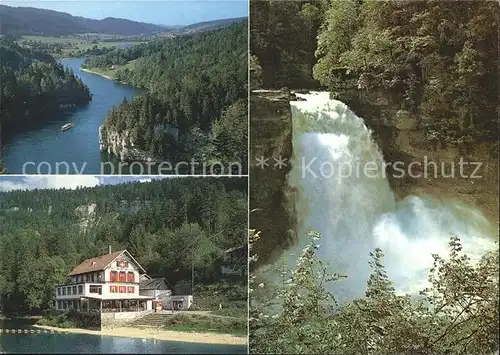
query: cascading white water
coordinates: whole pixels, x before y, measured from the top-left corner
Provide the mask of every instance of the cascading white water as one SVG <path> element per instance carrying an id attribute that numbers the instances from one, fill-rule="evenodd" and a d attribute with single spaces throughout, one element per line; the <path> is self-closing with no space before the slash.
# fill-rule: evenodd
<path id="1" fill-rule="evenodd" d="M 370 270 L 368 264 L 370 252 L 376 247 L 382 248 L 385 255 L 384 262 L 389 276 L 395 283 L 398 291 L 415 294 L 425 286 L 428 270 L 432 263 L 432 253 L 437 253 L 444 257 L 448 256 L 448 244 L 451 234 L 460 237 L 464 245 L 464 251 L 473 259 L 478 260 L 484 252 L 496 247 L 491 237 L 494 233 L 487 219 L 478 212 L 456 202 L 441 203 L 425 197 L 411 197 L 397 202 L 383 170 L 383 157 L 362 119 L 358 117 L 342 102 L 329 99 L 328 92 L 314 92 L 309 94 L 296 94 L 302 101 L 291 101 L 292 110 L 294 155 L 292 159 L 292 170 L 288 177 L 290 185 L 298 190 L 297 202 L 299 244 L 293 255 L 308 242 L 307 232 L 314 230 L 323 234 L 320 244 L 319 255 L 322 259 L 331 262 L 332 271 L 349 276 L 346 280 L 334 284 L 331 289 L 340 302 L 363 295 Z"/>

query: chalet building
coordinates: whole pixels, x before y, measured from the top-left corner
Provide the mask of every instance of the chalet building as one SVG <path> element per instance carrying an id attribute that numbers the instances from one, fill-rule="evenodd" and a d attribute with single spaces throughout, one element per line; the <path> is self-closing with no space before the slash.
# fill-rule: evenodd
<path id="1" fill-rule="evenodd" d="M 145 273 L 144 269 L 132 256 L 126 249 L 85 260 L 69 273 L 71 280 L 68 284 L 56 286 L 55 293 L 55 305 L 57 310 L 76 310 L 84 312 L 96 311 L 101 312 L 122 312 L 147 311 L 152 310 L 154 296 L 141 295 L 139 290 L 140 280 L 140 274 Z"/>
<path id="2" fill-rule="evenodd" d="M 172 295 L 172 291 L 166 280 L 163 278 L 152 278 L 145 274 L 140 276 L 140 283 L 139 285 L 140 295 L 154 297 L 155 300 L 159 300 L 170 297 Z"/>
<path id="3" fill-rule="evenodd" d="M 173 295 L 172 287 L 168 283 L 165 278 L 152 278 L 145 274 L 140 276 L 140 295 L 154 297 L 154 307 L 156 311 L 167 310 L 185 310 L 191 308 L 193 301 L 193 295 Z"/>

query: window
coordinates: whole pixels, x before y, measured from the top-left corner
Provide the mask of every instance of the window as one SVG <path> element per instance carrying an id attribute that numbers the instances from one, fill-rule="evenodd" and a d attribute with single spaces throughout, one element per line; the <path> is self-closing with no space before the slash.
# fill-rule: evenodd
<path id="1" fill-rule="evenodd" d="M 82 294 L 83 292 L 83 287 L 84 286 L 80 285 L 78 287 L 78 294 Z"/>
<path id="2" fill-rule="evenodd" d="M 78 287 L 74 286 L 72 288 L 72 294 L 75 295 L 77 294 L 77 288 Z"/>
<path id="3" fill-rule="evenodd" d="M 133 272 L 132 272 L 128 272 L 127 277 L 127 282 L 135 282 L 134 277 L 135 279 L 134 274 Z"/>
<path id="4" fill-rule="evenodd" d="M 57 288 L 57 295 L 60 296 L 61 296 L 61 288 Z"/>
<path id="5" fill-rule="evenodd" d="M 92 273 L 90 276 L 91 282 L 95 282 L 96 281 L 95 278 L 95 273 Z"/>
<path id="6" fill-rule="evenodd" d="M 99 282 L 103 281 L 103 273 L 101 272 L 99 272 L 97 276 L 97 281 Z"/>
<path id="7" fill-rule="evenodd" d="M 121 271 L 119 275 L 119 281 L 121 282 L 125 282 L 126 280 L 126 273 L 123 271 Z"/>
<path id="8" fill-rule="evenodd" d="M 62 301 L 58 300 L 60 301 L 57 301 L 57 309 L 62 309 Z"/>
<path id="9" fill-rule="evenodd" d="M 119 286 L 119 293 L 126 293 L 126 287 L 124 286 Z"/>
<path id="10" fill-rule="evenodd" d="M 133 295 L 134 291 L 134 287 L 132 286 L 128 286 L 127 288 L 127 292 L 130 293 L 132 293 Z"/>
<path id="11" fill-rule="evenodd" d="M 114 282 L 118 281 L 117 276 L 117 272 L 115 271 L 111 271 L 110 274 L 110 281 Z"/>
<path id="12" fill-rule="evenodd" d="M 113 293 L 117 293 L 117 286 L 110 286 L 110 292 Z"/>
<path id="13" fill-rule="evenodd" d="M 71 292 L 72 288 L 71 287 L 67 287 L 67 294 L 69 295 L 73 294 Z"/>
<path id="14" fill-rule="evenodd" d="M 63 309 L 67 309 L 67 301 L 63 301 Z"/>
<path id="15" fill-rule="evenodd" d="M 102 294 L 102 287 L 97 285 L 90 285 L 90 293 L 93 293 Z"/>
<path id="16" fill-rule="evenodd" d="M 66 294 L 66 287 L 63 287 L 62 290 L 62 295 L 65 296 Z"/>

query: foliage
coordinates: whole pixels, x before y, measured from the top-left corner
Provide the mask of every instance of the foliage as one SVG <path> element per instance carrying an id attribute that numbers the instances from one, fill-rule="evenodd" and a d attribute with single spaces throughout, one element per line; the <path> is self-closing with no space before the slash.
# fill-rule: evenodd
<path id="1" fill-rule="evenodd" d="M 117 80 L 148 89 L 147 94 L 136 97 L 130 102 L 125 101 L 110 112 L 105 122 L 106 129 L 120 133 L 126 131 L 130 133 L 135 145 L 157 157 L 168 158 L 172 161 L 202 161 L 211 162 L 218 161 L 226 165 L 230 162 L 238 162 L 246 168 L 247 135 L 247 82 L 248 78 L 247 65 L 247 22 L 235 24 L 227 28 L 168 39 L 161 39 L 125 49 L 115 49 L 104 55 L 86 59 L 85 67 L 106 69 L 114 65 L 123 65 L 134 60 L 133 71 L 127 68 L 118 70 L 115 76 Z"/>
<path id="2" fill-rule="evenodd" d="M 19 42 L 23 47 L 27 47 L 35 51 L 47 53 L 57 58 L 66 57 L 77 57 L 101 55 L 105 54 L 113 50 L 119 43 L 117 42 L 103 42 L 99 43 L 99 46 L 90 42 L 75 38 L 70 38 L 64 39 L 31 36 L 26 39 L 22 38 Z"/>
<path id="3" fill-rule="evenodd" d="M 243 179 L 184 179 L 173 178 L 145 183 L 135 183 L 70 190 L 41 190 L 0 192 L 0 302 L 6 310 L 33 310 L 50 308 L 54 287 L 67 281 L 67 274 L 84 259 L 107 253 L 109 245 L 114 250 L 128 249 L 152 277 L 165 277 L 173 287 L 182 281 L 191 281 L 191 266 L 195 271 L 195 284 L 207 284 L 219 282 L 223 251 L 246 243 L 245 226 L 240 222 L 247 218 L 246 197 L 247 182 Z M 233 262 L 235 267 L 247 264 L 246 255 Z"/>
<path id="4" fill-rule="evenodd" d="M 317 52 L 318 62 L 315 67 L 315 78 L 334 92 L 343 75 L 338 69 L 344 69 L 356 78 L 359 98 L 367 104 L 375 102 L 377 93 L 391 104 L 395 110 L 405 110 L 417 116 L 417 124 L 428 133 L 434 133 L 443 143 L 497 139 L 498 95 L 498 42 L 499 8 L 498 2 L 485 2 L 401 1 L 381 2 L 373 0 L 359 1 L 333 1 L 320 32 Z M 339 98 L 345 100 L 341 93 Z"/>
<path id="5" fill-rule="evenodd" d="M 247 335 L 247 322 L 246 317 L 237 318 L 229 317 L 219 317 L 207 315 L 189 314 L 177 314 L 168 318 L 168 320 L 164 326 L 166 330 L 201 332 L 207 332 L 207 331 L 219 333 L 242 335 Z"/>
<path id="6" fill-rule="evenodd" d="M 250 86 L 252 90 L 259 89 L 262 87 L 262 68 L 259 63 L 258 59 L 255 55 L 251 55 L 249 59 L 250 81 Z"/>
<path id="7" fill-rule="evenodd" d="M 71 310 L 68 312 L 64 312 L 52 310 L 44 313 L 46 314 L 43 317 L 37 321 L 38 325 L 55 327 L 60 328 L 96 328 L 100 329 L 100 314 L 96 313 L 84 313 Z"/>
<path id="8" fill-rule="evenodd" d="M 314 67 L 314 77 L 321 82 L 327 83 L 330 77 L 332 68 L 335 68 L 341 65 L 340 58 L 342 54 L 351 48 L 351 42 L 352 38 L 356 32 L 358 25 L 357 19 L 358 15 L 360 2 L 356 0 L 346 0 L 344 1 L 336 1 L 331 3 L 331 7 L 326 12 L 324 21 L 319 31 L 317 44 L 316 55 L 319 59 Z"/>
<path id="9" fill-rule="evenodd" d="M 86 105 L 91 98 L 89 90 L 79 78 L 75 77 L 73 73 L 59 64 L 49 55 L 26 48 L 20 46 L 7 37 L 1 37 L 0 42 L 0 121 L 2 132 L 12 129 L 18 129 L 27 124 L 30 120 L 39 119 L 39 113 L 49 110 L 54 110 L 64 106 L 73 105 L 81 106 Z"/>
<path id="10" fill-rule="evenodd" d="M 434 254 L 434 263 L 429 275 L 429 288 L 422 291 L 423 298 L 415 299 L 407 295 L 398 295 L 386 274 L 383 264 L 383 252 L 376 248 L 371 255 L 372 274 L 369 279 L 365 297 L 338 306 L 332 296 L 325 291 L 325 283 L 339 279 L 338 275 L 328 278 L 328 266 L 319 261 L 316 255 L 318 234 L 311 233 L 312 240 L 302 252 L 295 268 L 276 290 L 279 307 L 269 307 L 274 295 L 256 302 L 258 294 L 264 285 L 251 285 L 250 350 L 256 353 L 307 353 L 392 355 L 397 354 L 472 354 L 492 354 L 499 349 L 498 336 L 499 309 L 498 300 L 498 249 L 485 255 L 478 265 L 471 265 L 469 258 L 461 253 L 461 244 L 457 237 L 450 238 L 450 254 L 447 260 Z"/>
<path id="11" fill-rule="evenodd" d="M 251 25 L 250 34 L 250 51 L 256 58 L 262 69 L 262 87 L 269 88 L 279 88 L 283 87 L 302 88 L 318 85 L 312 81 L 312 67 L 315 63 L 314 52 L 316 48 L 316 36 L 328 4 L 326 0 L 306 1 L 291 1 L 270 0 L 266 1 L 250 1 L 250 8 Z"/>
<path id="12" fill-rule="evenodd" d="M 234 281 L 224 281 L 209 285 L 195 284 L 193 295 L 193 304 L 190 310 L 199 311 L 210 311 L 215 314 L 227 316 L 247 317 L 247 299 L 248 283 L 246 277 L 243 281 L 240 277 L 240 280 Z M 219 309 L 219 305 L 221 305 L 222 309 Z"/>
<path id="13" fill-rule="evenodd" d="M 31 34 L 49 36 L 57 36 L 72 35 L 76 33 L 86 34 L 87 33 L 95 33 L 126 36 L 131 35 L 151 34 L 165 30 L 162 26 L 123 19 L 109 17 L 99 20 L 76 16 L 72 16 L 67 13 L 44 9 L 29 7 L 13 7 L 0 5 L 0 14 L 1 32 L 4 33 L 19 35 Z"/>

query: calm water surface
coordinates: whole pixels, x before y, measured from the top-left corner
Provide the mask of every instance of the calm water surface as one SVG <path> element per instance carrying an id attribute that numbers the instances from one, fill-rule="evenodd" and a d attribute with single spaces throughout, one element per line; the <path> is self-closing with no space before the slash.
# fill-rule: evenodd
<path id="1" fill-rule="evenodd" d="M 211 354 L 247 354 L 247 347 L 243 345 L 231 345 L 205 344 L 185 342 L 156 340 L 82 334 L 44 333 L 24 333 L 8 334 L 4 331 L 0 336 L 0 354 L 9 353 L 60 353 L 91 354 L 116 353 L 147 354 L 157 353 L 190 354 L 200 353 Z M 0 319 L 0 329 L 34 329 L 32 325 L 35 321 L 31 319 Z"/>
<path id="2" fill-rule="evenodd" d="M 69 173 L 74 174 L 82 171 L 87 174 L 101 174 L 101 162 L 113 162 L 114 167 L 118 164 L 116 158 L 100 153 L 98 138 L 98 129 L 106 117 L 109 110 L 114 106 L 120 104 L 124 97 L 129 99 L 145 91 L 140 89 L 118 83 L 99 76 L 81 71 L 80 67 L 85 59 L 82 58 L 61 59 L 63 65 L 72 69 L 75 75 L 79 76 L 88 87 L 93 95 L 93 99 L 86 107 L 68 110 L 50 117 L 42 117 L 41 123 L 27 128 L 22 132 L 4 140 L 5 147 L 2 153 L 3 165 L 10 174 L 58 173 L 62 174 Z M 76 126 L 65 132 L 61 132 L 61 126 L 68 122 L 73 122 Z M 57 162 L 65 162 L 69 164 L 71 170 L 67 173 L 64 165 L 59 165 L 59 171 L 55 171 Z M 26 166 L 25 172 L 22 166 L 27 162 L 33 162 L 40 167 L 40 171 L 32 164 Z"/>
<path id="3" fill-rule="evenodd" d="M 101 336 L 81 334 L 45 334 L 6 334 L 0 335 L 0 353 L 64 353 L 87 354 L 121 353 L 142 354 L 164 353 L 179 354 L 193 354 L 197 353 L 212 354 L 246 354 L 247 350 L 246 346 L 234 345 L 199 344 L 193 343 L 170 341 L 160 341 L 148 339 L 139 339 L 119 337 Z"/>

